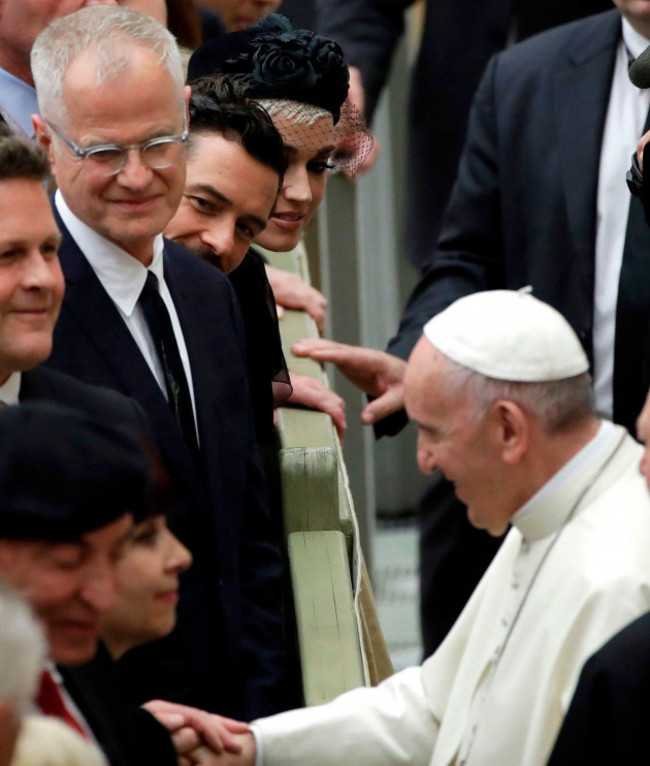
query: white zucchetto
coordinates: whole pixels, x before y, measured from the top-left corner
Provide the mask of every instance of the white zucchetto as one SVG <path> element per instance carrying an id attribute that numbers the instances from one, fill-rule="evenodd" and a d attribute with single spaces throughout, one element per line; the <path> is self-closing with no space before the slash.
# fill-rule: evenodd
<path id="1" fill-rule="evenodd" d="M 475 293 L 459 299 L 428 322 L 424 328 L 424 335 L 441 352 L 451 360 L 487 377 L 518 382 L 543 382 L 570 378 L 587 371 L 589 367 L 588 359 L 573 329 L 558 311 L 531 295 L 531 287 L 520 290 L 498 290 Z"/>

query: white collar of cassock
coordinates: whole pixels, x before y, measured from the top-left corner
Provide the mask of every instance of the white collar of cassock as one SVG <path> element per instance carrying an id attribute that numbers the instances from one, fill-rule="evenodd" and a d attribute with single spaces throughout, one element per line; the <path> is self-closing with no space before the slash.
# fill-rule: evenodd
<path id="1" fill-rule="evenodd" d="M 105 289 L 113 301 L 127 317 L 131 316 L 136 306 L 147 277 L 147 269 L 134 257 L 93 230 L 70 210 L 60 191 L 56 191 L 55 198 L 56 207 L 71 235 L 87 259 Z M 163 235 L 159 234 L 155 239 L 153 245 L 153 260 L 148 268 L 155 274 L 160 284 L 164 281 L 163 254 L 164 244 Z"/>
<path id="2" fill-rule="evenodd" d="M 524 538 L 530 541 L 541 539 L 556 531 L 565 523 L 588 483 L 594 479 L 611 451 L 613 442 L 621 437 L 622 430 L 609 421 L 601 421 L 600 426 L 595 436 L 534 494 L 512 517 L 511 524 L 518 528 Z"/>

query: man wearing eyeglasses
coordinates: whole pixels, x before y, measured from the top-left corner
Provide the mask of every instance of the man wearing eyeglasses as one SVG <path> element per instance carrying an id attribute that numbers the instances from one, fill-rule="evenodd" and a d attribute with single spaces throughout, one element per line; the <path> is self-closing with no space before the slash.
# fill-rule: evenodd
<path id="1" fill-rule="evenodd" d="M 59 253 L 66 282 L 66 293 L 49 364 L 89 382 L 115 388 L 136 398 L 148 412 L 178 498 L 171 526 L 194 555 L 194 566 L 181 582 L 178 631 L 160 644 L 144 647 L 133 665 L 132 685 L 142 700 L 157 697 L 186 702 L 205 709 L 247 717 L 261 710 L 278 709 L 282 669 L 279 610 L 280 556 L 272 541 L 263 483 L 256 454 L 244 362 L 243 333 L 238 308 L 226 277 L 177 244 L 164 240 L 161 233 L 178 206 L 185 182 L 188 97 L 174 38 L 153 19 L 121 7 L 88 7 L 54 22 L 37 38 L 31 56 L 41 115 L 33 120 L 38 141 L 47 149 L 59 189 L 54 201 L 63 240 Z"/>

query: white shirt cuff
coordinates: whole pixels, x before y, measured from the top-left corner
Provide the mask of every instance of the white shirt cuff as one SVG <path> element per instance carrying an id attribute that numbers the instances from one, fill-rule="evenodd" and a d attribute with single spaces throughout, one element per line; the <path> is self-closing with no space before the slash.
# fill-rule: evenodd
<path id="1" fill-rule="evenodd" d="M 261 733 L 258 727 L 254 724 L 250 724 L 250 730 L 253 735 L 255 739 L 256 747 L 256 753 L 255 766 L 264 766 L 263 743 Z"/>

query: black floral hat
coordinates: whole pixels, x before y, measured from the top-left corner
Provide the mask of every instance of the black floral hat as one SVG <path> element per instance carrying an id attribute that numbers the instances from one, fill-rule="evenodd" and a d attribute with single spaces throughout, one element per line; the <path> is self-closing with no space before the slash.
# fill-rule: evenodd
<path id="1" fill-rule="evenodd" d="M 272 14 L 265 19 L 243 31 L 231 33 L 206 42 L 190 58 L 188 76 L 190 80 L 207 75 L 228 74 L 244 81 L 248 87 L 248 96 L 259 99 L 285 99 L 314 105 L 330 112 L 336 125 L 340 117 L 341 107 L 347 96 L 349 84 L 349 73 L 340 47 L 336 42 L 308 31 L 294 29 L 290 21 L 280 14 Z"/>

